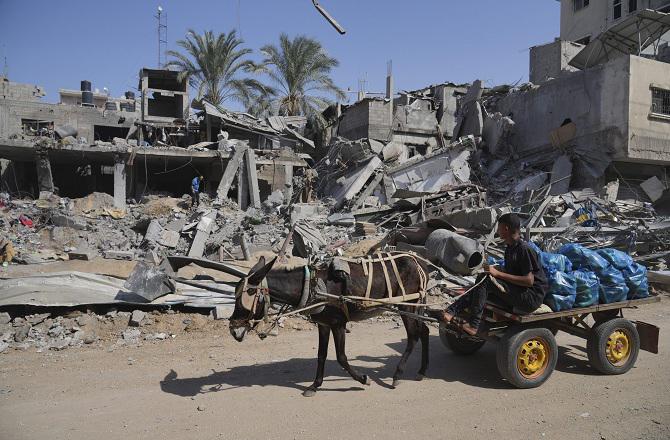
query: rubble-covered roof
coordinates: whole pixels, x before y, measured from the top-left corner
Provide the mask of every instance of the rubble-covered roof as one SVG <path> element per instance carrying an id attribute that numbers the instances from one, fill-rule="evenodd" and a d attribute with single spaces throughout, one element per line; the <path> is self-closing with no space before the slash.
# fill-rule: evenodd
<path id="1" fill-rule="evenodd" d="M 202 108 L 207 115 L 220 118 L 226 124 L 248 131 L 274 136 L 288 137 L 299 141 L 308 146 L 315 148 L 314 143 L 309 139 L 303 136 L 291 127 L 282 117 L 272 117 L 265 121 L 255 117 L 247 113 L 237 112 L 232 112 L 220 109 L 209 102 L 202 100 Z"/>

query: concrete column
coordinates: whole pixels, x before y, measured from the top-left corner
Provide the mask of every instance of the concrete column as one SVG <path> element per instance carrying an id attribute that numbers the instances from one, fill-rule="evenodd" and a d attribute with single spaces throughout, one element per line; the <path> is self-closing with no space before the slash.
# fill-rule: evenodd
<path id="1" fill-rule="evenodd" d="M 217 189 L 217 197 L 221 200 L 226 198 L 231 185 L 243 160 L 247 147 L 237 146 L 235 149 L 233 156 L 229 161 Z"/>
<path id="2" fill-rule="evenodd" d="M 114 172 L 114 207 L 120 209 L 126 209 L 126 187 L 127 189 L 126 180 L 126 165 L 122 158 L 118 156 L 115 157 Z"/>
<path id="3" fill-rule="evenodd" d="M 246 211 L 249 205 L 249 187 L 246 172 L 246 166 L 240 166 L 238 171 L 237 178 L 237 199 L 238 205 L 242 210 Z"/>
<path id="4" fill-rule="evenodd" d="M 36 159 L 36 163 L 38 183 L 38 188 L 40 192 L 46 191 L 49 192 L 54 192 L 54 187 L 49 157 L 46 152 L 40 152 Z"/>
<path id="5" fill-rule="evenodd" d="M 246 151 L 245 161 L 246 171 L 249 187 L 248 191 L 250 199 L 250 204 L 256 208 L 261 208 L 261 202 L 260 198 L 258 180 L 256 164 L 256 159 L 254 151 L 250 148 Z"/>
<path id="6" fill-rule="evenodd" d="M 289 205 L 293 194 L 293 165 L 284 165 L 285 173 L 285 190 L 284 188 L 285 203 Z"/>

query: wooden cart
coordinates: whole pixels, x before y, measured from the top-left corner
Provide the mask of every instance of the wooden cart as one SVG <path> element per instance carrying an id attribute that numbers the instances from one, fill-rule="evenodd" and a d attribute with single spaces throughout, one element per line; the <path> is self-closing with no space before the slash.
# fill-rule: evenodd
<path id="1" fill-rule="evenodd" d="M 487 304 L 484 316 L 487 330 L 474 337 L 464 334 L 456 326 L 441 323 L 439 332 L 442 342 L 455 353 L 465 355 L 474 354 L 488 341 L 497 341 L 496 363 L 500 374 L 517 388 L 529 388 L 538 387 L 550 377 L 556 366 L 558 351 L 555 335 L 560 330 L 585 339 L 588 358 L 593 368 L 604 374 L 623 374 L 632 368 L 636 361 L 640 349 L 658 354 L 659 327 L 639 321 L 631 321 L 623 317 L 623 309 L 636 307 L 660 301 L 660 296 L 651 296 L 647 298 L 541 314 L 519 315 L 504 310 L 494 304 Z M 590 314 L 594 322 L 591 326 L 586 322 Z"/>

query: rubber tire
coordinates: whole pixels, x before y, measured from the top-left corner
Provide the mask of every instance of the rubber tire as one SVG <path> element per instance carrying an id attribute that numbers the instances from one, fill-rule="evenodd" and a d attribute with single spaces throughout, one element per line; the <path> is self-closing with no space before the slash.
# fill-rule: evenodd
<path id="1" fill-rule="evenodd" d="M 546 328 L 539 327 L 535 328 L 512 328 L 508 330 L 498 344 L 496 356 L 496 361 L 499 373 L 512 385 L 518 388 L 524 389 L 533 388 L 540 386 L 550 377 L 554 370 L 557 362 L 558 354 L 558 347 L 554 336 L 550 330 Z M 534 338 L 541 338 L 545 340 L 549 346 L 549 362 L 543 374 L 535 378 L 531 379 L 525 377 L 518 371 L 517 364 L 517 354 L 521 346 L 527 341 Z"/>
<path id="2" fill-rule="evenodd" d="M 635 325 L 629 320 L 622 318 L 616 318 L 603 322 L 598 325 L 593 327 L 587 339 L 587 355 L 590 363 L 593 368 L 602 374 L 613 375 L 623 374 L 630 370 L 634 365 L 637 359 L 639 353 L 640 343 L 639 334 Z M 623 365 L 617 366 L 610 363 L 606 356 L 605 347 L 608 338 L 617 329 L 627 330 L 630 338 L 631 352 L 627 361 Z"/>
<path id="3" fill-rule="evenodd" d="M 479 340 L 474 340 L 471 338 L 459 337 L 445 330 L 445 325 L 440 323 L 439 332 L 440 338 L 443 344 L 453 352 L 460 355 L 472 355 L 481 349 L 487 341 L 483 339 Z"/>

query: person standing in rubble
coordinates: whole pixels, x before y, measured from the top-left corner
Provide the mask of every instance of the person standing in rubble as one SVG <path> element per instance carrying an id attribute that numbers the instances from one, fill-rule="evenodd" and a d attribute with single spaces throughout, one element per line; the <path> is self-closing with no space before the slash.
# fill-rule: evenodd
<path id="1" fill-rule="evenodd" d="M 192 202 L 191 207 L 195 207 L 199 206 L 200 199 L 199 194 L 200 196 L 200 188 L 204 179 L 204 176 L 196 176 L 191 183 L 191 192 Z"/>
<path id="2" fill-rule="evenodd" d="M 504 269 L 497 266 L 484 265 L 484 273 L 479 276 L 474 289 L 461 297 L 453 303 L 442 312 L 442 318 L 446 323 L 451 322 L 456 315 L 468 308 L 470 313 L 469 320 L 461 325 L 462 330 L 470 335 L 475 335 L 480 325 L 484 308 L 488 298 L 492 298 L 497 302 L 504 304 L 523 314 L 531 313 L 542 305 L 548 286 L 546 275 L 540 263 L 536 252 L 521 238 L 520 229 L 520 218 L 515 214 L 504 214 L 498 220 L 497 232 L 506 244 Z"/>

